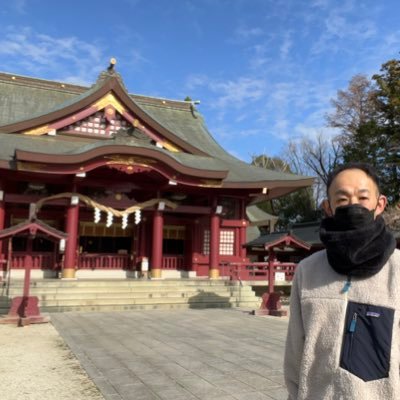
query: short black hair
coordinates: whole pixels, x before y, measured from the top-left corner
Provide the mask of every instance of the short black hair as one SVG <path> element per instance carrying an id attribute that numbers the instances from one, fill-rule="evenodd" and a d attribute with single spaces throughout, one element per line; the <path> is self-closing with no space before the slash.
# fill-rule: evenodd
<path id="1" fill-rule="evenodd" d="M 326 188 L 327 196 L 329 196 L 329 189 L 333 181 L 337 175 L 346 170 L 353 169 L 358 169 L 362 171 L 369 177 L 373 180 L 377 187 L 378 193 L 380 193 L 380 186 L 378 174 L 373 166 L 369 164 L 361 162 L 352 162 L 340 165 L 329 173 L 327 180 Z"/>

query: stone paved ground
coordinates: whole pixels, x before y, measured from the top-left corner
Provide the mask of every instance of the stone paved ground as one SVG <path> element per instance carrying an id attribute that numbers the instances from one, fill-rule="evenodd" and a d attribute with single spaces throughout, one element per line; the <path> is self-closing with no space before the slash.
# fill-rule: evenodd
<path id="1" fill-rule="evenodd" d="M 55 326 L 107 400 L 258 400 L 286 400 L 287 396 L 283 381 L 282 366 L 284 342 L 287 328 L 287 319 L 252 316 L 242 311 L 213 309 L 193 310 L 173 311 L 143 311 L 100 313 L 66 313 L 52 314 L 52 321 Z"/>

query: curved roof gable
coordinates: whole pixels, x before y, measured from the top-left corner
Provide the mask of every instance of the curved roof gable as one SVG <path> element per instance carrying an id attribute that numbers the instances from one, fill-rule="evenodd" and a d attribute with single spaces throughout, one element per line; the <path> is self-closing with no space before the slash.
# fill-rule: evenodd
<path id="1" fill-rule="evenodd" d="M 104 111 L 105 117 L 110 121 L 116 114 L 120 114 L 123 118 L 135 128 L 145 134 L 165 148 L 172 151 L 184 151 L 192 154 L 201 155 L 206 155 L 206 153 L 178 136 L 164 125 L 155 119 L 139 105 L 126 91 L 119 80 L 116 75 L 108 75 L 106 78 L 100 79 L 91 89 L 72 99 L 59 105 L 56 109 L 50 110 L 46 113 L 39 114 L 28 119 L 11 123 L 0 128 L 3 133 L 21 133 L 29 135 L 41 135 L 48 134 L 60 129 L 70 126 L 99 111 Z"/>

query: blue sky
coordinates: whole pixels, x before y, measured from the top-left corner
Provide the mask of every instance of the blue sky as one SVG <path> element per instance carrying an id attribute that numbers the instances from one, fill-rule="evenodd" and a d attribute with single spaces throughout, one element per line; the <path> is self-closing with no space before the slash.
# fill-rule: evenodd
<path id="1" fill-rule="evenodd" d="M 198 107 L 217 141 L 232 154 L 246 161 L 256 154 L 279 155 L 290 140 L 318 134 L 333 135 L 333 131 L 325 127 L 324 115 L 330 110 L 330 100 L 339 89 L 346 88 L 350 78 L 359 72 L 370 76 L 378 71 L 383 62 L 400 56 L 400 2 L 396 0 L 371 1 L 367 0 L 155 0 L 71 0 L 67 1 L 41 0 L 0 0 L 0 71 L 90 85 L 95 81 L 99 72 L 107 67 L 110 56 L 117 59 L 117 68 L 130 92 L 182 100 L 188 95 L 201 103 Z"/>

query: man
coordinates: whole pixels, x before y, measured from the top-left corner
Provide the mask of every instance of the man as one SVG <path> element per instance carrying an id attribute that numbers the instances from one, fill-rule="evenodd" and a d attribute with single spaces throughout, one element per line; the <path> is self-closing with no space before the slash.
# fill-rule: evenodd
<path id="1" fill-rule="evenodd" d="M 321 223 L 320 236 L 326 249 L 312 255 L 301 262 L 298 266 L 292 286 L 290 317 L 284 362 L 285 378 L 290 400 L 400 400 L 400 379 L 399 375 L 400 351 L 400 252 L 395 249 L 395 239 L 387 229 L 381 215 L 387 203 L 386 197 L 380 193 L 377 175 L 369 165 L 356 163 L 342 166 L 331 174 L 327 187 L 328 198 L 324 205 L 327 216 Z"/>

